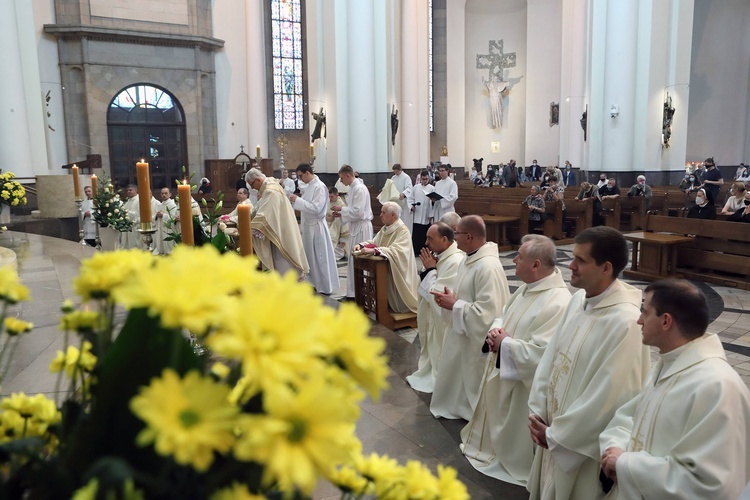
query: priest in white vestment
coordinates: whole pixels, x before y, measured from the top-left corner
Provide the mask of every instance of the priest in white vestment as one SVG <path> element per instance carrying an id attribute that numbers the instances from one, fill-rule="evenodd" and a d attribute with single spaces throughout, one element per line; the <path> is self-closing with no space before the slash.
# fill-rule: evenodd
<path id="1" fill-rule="evenodd" d="M 94 218 L 93 212 L 94 210 L 92 186 L 84 186 L 84 192 L 85 198 L 82 202 L 81 206 L 81 210 L 83 214 L 83 227 L 84 233 L 83 237 L 85 242 L 90 246 L 95 247 L 96 245 L 96 230 L 97 224 Z"/>
<path id="2" fill-rule="evenodd" d="M 337 267 L 330 235 L 325 218 L 328 202 L 328 190 L 324 183 L 313 173 L 312 167 L 308 164 L 300 164 L 296 169 L 297 177 L 307 185 L 303 196 L 290 195 L 290 199 L 294 209 L 301 212 L 301 236 L 310 269 L 309 279 L 318 293 L 329 294 L 339 288 Z"/>
<path id="3" fill-rule="evenodd" d="M 251 205 L 251 211 L 253 206 L 249 198 L 249 189 L 245 188 L 241 188 L 237 190 L 237 204 L 234 210 L 228 214 L 222 215 L 221 220 L 225 222 L 231 222 L 237 225 L 238 219 L 237 207 L 244 205 Z"/>
<path id="4" fill-rule="evenodd" d="M 328 226 L 334 251 L 334 255 L 337 261 L 346 257 L 348 253 L 349 232 L 347 224 L 343 224 L 340 217 L 333 217 L 333 206 L 345 206 L 345 201 L 339 195 L 337 188 L 331 187 L 328 191 L 329 195 L 328 200 L 328 206 L 326 214 L 326 219 Z"/>
<path id="5" fill-rule="evenodd" d="M 178 211 L 175 201 L 171 198 L 172 194 L 169 188 L 165 187 L 160 190 L 161 201 L 157 206 L 154 216 L 155 226 L 156 232 L 153 237 L 154 245 L 153 253 L 156 255 L 166 255 L 170 254 L 174 247 L 174 241 L 164 239 L 169 236 L 169 227 L 173 224 Z"/>
<path id="6" fill-rule="evenodd" d="M 645 298 L 639 322 L 644 344 L 658 348 L 660 357 L 637 396 L 620 408 L 599 439 L 603 472 L 616 483 L 611 496 L 620 499 L 642 498 L 651 499 L 685 498 L 696 499 L 737 499 L 750 477 L 750 394 L 744 381 L 728 363 L 718 335 L 705 333 L 709 321 L 709 311 L 705 296 L 690 282 L 682 280 L 666 280 L 650 284 L 645 290 Z"/>
<path id="7" fill-rule="evenodd" d="M 425 269 L 420 275 L 419 298 L 417 314 L 417 328 L 420 341 L 420 354 L 417 371 L 406 377 L 406 381 L 416 390 L 427 393 L 432 393 L 439 366 L 439 359 L 444 339 L 445 324 L 441 317 L 442 308 L 437 305 L 431 291 L 441 291 L 446 288 L 455 289 L 458 276 L 458 270 L 465 257 L 465 253 L 459 249 L 454 239 L 454 230 L 445 223 L 435 223 L 427 230 L 426 246 L 421 249 L 420 258 Z"/>
<path id="8" fill-rule="evenodd" d="M 458 277 L 455 290 L 446 287 L 441 291 L 432 291 L 436 304 L 445 310 L 442 314 L 446 324 L 442 349 L 430 409 L 435 417 L 470 420 L 478 401 L 485 363 L 482 347 L 487 334 L 494 320 L 499 316 L 510 295 L 506 276 L 498 255 L 497 244 L 486 241 L 486 227 L 480 217 L 473 215 L 461 218 L 454 236 L 458 246 L 467 256 L 458 270 Z"/>
<path id="9" fill-rule="evenodd" d="M 138 248 L 146 250 L 147 248 L 140 233 L 136 230 L 140 229 L 140 216 L 138 187 L 134 184 L 129 184 L 126 189 L 126 194 L 127 200 L 123 203 L 123 208 L 127 213 L 129 219 L 134 222 L 129 232 L 120 232 L 120 247 L 123 249 L 131 249 Z M 158 201 L 153 197 L 151 193 L 143 193 L 143 195 L 151 198 L 151 211 L 153 215 L 157 211 Z"/>
<path id="10" fill-rule="evenodd" d="M 275 270 L 282 275 L 291 270 L 301 279 L 310 271 L 304 250 L 298 224 L 291 205 L 283 189 L 275 179 L 267 177 L 257 169 L 250 169 L 246 175 L 246 181 L 250 187 L 257 190 L 261 197 L 252 212 L 253 246 L 254 250 L 265 269 Z"/>
<path id="11" fill-rule="evenodd" d="M 479 401 L 471 419 L 461 432 L 461 449 L 469 461 L 479 472 L 503 481 L 519 485 L 526 485 L 533 458 L 533 445 L 528 436 L 528 398 L 535 372 L 544 351 L 571 298 L 570 293 L 556 264 L 556 248 L 553 241 L 543 235 L 525 235 L 514 261 L 517 276 L 524 282 L 513 294 L 504 308 L 502 316 L 496 319 L 487 335 L 487 350 L 492 351 L 487 359 Z"/>
<path id="12" fill-rule="evenodd" d="M 383 225 L 373 240 L 361 242 L 352 248 L 352 253 L 385 257 L 389 261 L 388 284 L 388 304 L 391 310 L 398 313 L 417 312 L 417 290 L 419 283 L 415 259 L 413 255 L 410 234 L 404 222 L 400 218 L 401 206 L 394 202 L 386 202 L 381 209 L 380 217 Z"/>
<path id="13" fill-rule="evenodd" d="M 431 224 L 433 212 L 431 200 L 426 196 L 430 193 L 434 191 L 434 187 L 429 182 L 429 176 L 426 170 L 420 174 L 420 183 L 414 186 L 409 190 L 406 202 L 413 216 L 412 239 L 412 244 L 414 249 L 415 255 L 420 255 L 422 249 L 425 245 L 427 231 Z"/>
<path id="14" fill-rule="evenodd" d="M 433 211 L 432 216 L 435 221 L 439 220 L 446 212 L 455 212 L 454 204 L 458 197 L 458 188 L 457 184 L 450 176 L 449 168 L 445 165 L 441 165 L 438 171 L 440 178 L 435 184 L 434 192 L 444 197 L 433 204 Z"/>
<path id="15" fill-rule="evenodd" d="M 279 182 L 287 196 L 291 196 L 296 190 L 295 179 L 289 178 L 289 173 L 287 169 L 281 169 L 281 179 Z"/>
<path id="16" fill-rule="evenodd" d="M 412 181 L 408 174 L 404 173 L 400 163 L 393 164 L 392 170 L 394 175 L 391 178 L 395 187 L 399 194 L 398 202 L 402 209 L 401 213 L 401 217 L 411 232 L 412 229 L 412 215 L 407 204 L 407 198 L 412 188 Z"/>
<path id="17" fill-rule="evenodd" d="M 617 409 L 637 394 L 650 367 L 649 350 L 642 345 L 640 329 L 636 323 L 640 314 L 642 291 L 616 279 L 627 264 L 629 252 L 626 241 L 620 232 L 610 227 L 601 226 L 587 229 L 576 236 L 571 269 L 571 286 L 582 289 L 574 294 L 537 368 L 529 397 L 531 438 L 537 446 L 527 486 L 531 499 L 560 500 L 594 499 L 603 498 L 604 494 L 599 478 L 600 466 L 599 435 L 609 423 Z"/>
<path id="18" fill-rule="evenodd" d="M 340 182 L 349 188 L 349 195 L 347 201 L 347 206 L 339 205 L 334 205 L 332 209 L 335 217 L 340 217 L 342 222 L 349 225 L 349 241 L 353 243 L 372 240 L 373 236 L 371 200 L 369 191 L 360 178 L 355 178 L 354 171 L 350 165 L 343 165 L 338 172 Z M 346 300 L 353 300 L 355 296 L 354 283 L 354 256 L 350 254 L 348 263 Z"/>

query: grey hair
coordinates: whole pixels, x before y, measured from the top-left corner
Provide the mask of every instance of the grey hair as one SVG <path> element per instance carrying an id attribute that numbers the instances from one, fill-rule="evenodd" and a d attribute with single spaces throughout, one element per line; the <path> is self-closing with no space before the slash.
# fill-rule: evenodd
<path id="1" fill-rule="evenodd" d="M 638 175 L 637 178 L 637 180 L 639 180 L 643 179 L 645 182 L 646 178 L 644 175 Z"/>
<path id="2" fill-rule="evenodd" d="M 522 245 L 530 241 L 527 252 L 530 258 L 535 260 L 539 259 L 543 266 L 551 269 L 555 267 L 557 263 L 557 251 L 554 242 L 549 238 L 545 236 L 537 234 L 526 234 L 521 241 Z"/>
<path id="3" fill-rule="evenodd" d="M 255 180 L 259 179 L 263 181 L 267 178 L 259 169 L 255 168 L 251 168 L 245 175 L 245 180 L 248 185 L 252 184 Z"/>
<path id="4" fill-rule="evenodd" d="M 455 212 L 446 212 L 439 220 L 439 222 L 442 222 L 450 226 L 454 231 L 462 217 Z"/>
<path id="5" fill-rule="evenodd" d="M 398 217 L 402 216 L 401 215 L 402 210 L 400 205 L 394 202 L 390 201 L 388 201 L 382 205 L 382 211 L 385 211 L 394 214 Z"/>

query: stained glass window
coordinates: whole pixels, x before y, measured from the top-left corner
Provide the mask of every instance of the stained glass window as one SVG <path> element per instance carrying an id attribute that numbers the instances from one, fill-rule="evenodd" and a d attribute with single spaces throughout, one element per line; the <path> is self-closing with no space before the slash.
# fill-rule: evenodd
<path id="1" fill-rule="evenodd" d="M 273 68 L 275 129 L 302 129 L 304 125 L 303 95 L 302 80 L 302 49 L 301 0 L 271 0 L 271 25 Z"/>

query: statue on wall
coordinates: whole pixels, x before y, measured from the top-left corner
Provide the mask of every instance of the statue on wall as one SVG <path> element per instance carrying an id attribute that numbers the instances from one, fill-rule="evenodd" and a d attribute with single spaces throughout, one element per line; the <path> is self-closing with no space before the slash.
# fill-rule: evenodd
<path id="1" fill-rule="evenodd" d="M 588 140 L 587 139 L 587 116 L 588 112 L 587 109 L 587 105 L 586 108 L 582 115 L 582 117 L 580 121 L 581 126 L 583 130 L 584 137 L 584 141 Z"/>
<path id="2" fill-rule="evenodd" d="M 327 130 L 325 130 L 326 120 L 326 116 L 323 107 L 321 107 L 319 113 L 312 113 L 312 117 L 316 122 L 314 130 L 311 136 L 311 142 L 321 138 L 321 132 L 323 135 L 323 137 L 327 137 Z"/>
<path id="3" fill-rule="evenodd" d="M 551 102 L 550 105 L 550 115 L 549 126 L 551 127 L 559 124 L 559 103 Z"/>
<path id="4" fill-rule="evenodd" d="M 482 82 L 488 93 L 490 101 L 491 122 L 492 128 L 500 128 L 502 125 L 503 111 L 503 93 L 509 91 L 514 85 L 520 81 L 523 77 L 505 80 L 497 76 L 492 76 L 489 81 L 482 78 Z"/>
<path id="5" fill-rule="evenodd" d="M 663 109 L 662 142 L 664 147 L 667 148 L 669 147 L 669 143 L 671 136 L 671 126 L 673 121 L 673 117 L 675 113 L 675 109 L 672 105 L 672 99 L 668 92 L 663 106 Z"/>
<path id="6" fill-rule="evenodd" d="M 391 119 L 391 127 L 392 141 L 392 145 L 395 146 L 395 140 L 399 124 L 398 111 L 395 107 L 395 103 L 392 107 L 390 119 Z"/>

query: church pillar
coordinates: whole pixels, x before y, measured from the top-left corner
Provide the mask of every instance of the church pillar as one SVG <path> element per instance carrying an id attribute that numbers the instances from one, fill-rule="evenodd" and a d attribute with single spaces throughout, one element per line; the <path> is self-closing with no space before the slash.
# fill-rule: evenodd
<path id="1" fill-rule="evenodd" d="M 639 3 L 610 0 L 606 2 L 595 2 L 593 13 L 590 84 L 590 107 L 588 117 L 588 144 L 591 168 L 597 170 L 627 172 L 639 168 L 633 164 L 633 153 L 635 126 L 635 100 L 638 71 L 637 60 L 638 51 Z"/>
<path id="2" fill-rule="evenodd" d="M 269 152 L 268 110 L 266 90 L 266 71 L 267 63 L 265 57 L 266 38 L 265 29 L 265 15 L 262 0 L 246 0 L 245 19 L 247 64 L 246 65 L 248 140 L 246 151 L 252 156 L 255 152 L 255 146 L 260 144 L 262 156 L 269 157 Z M 276 166 L 279 158 L 275 158 Z"/>
<path id="3" fill-rule="evenodd" d="M 2 63 L 4 75 L 0 79 L 0 93 L 5 104 L 0 119 L 0 167 L 14 172 L 19 177 L 32 177 L 37 173 L 48 173 L 47 153 L 39 77 L 38 58 L 34 36 L 34 26 L 32 4 L 23 0 L 0 1 L 0 45 L 3 55 Z"/>
<path id="4" fill-rule="evenodd" d="M 465 78 L 467 66 L 465 48 L 465 34 L 466 0 L 446 0 L 446 21 L 447 43 L 446 59 L 447 111 L 447 147 L 452 166 L 457 167 L 464 167 L 469 164 L 466 149 L 466 115 Z"/>
<path id="5" fill-rule="evenodd" d="M 400 99 L 396 104 L 400 121 L 396 143 L 400 145 L 400 162 L 404 168 L 422 168 L 429 162 L 429 119 L 427 49 L 428 37 L 427 30 L 428 14 L 426 2 L 403 1 L 401 5 L 401 92 Z"/>
<path id="6" fill-rule="evenodd" d="M 560 142 L 558 164 L 563 165 L 567 159 L 572 165 L 588 171 L 589 167 L 584 155 L 584 136 L 580 121 L 588 103 L 586 82 L 587 66 L 587 35 L 590 27 L 586 24 L 588 0 L 561 0 L 561 19 L 562 31 L 560 41 L 561 50 L 560 81 L 559 122 Z M 586 179 L 578 179 L 579 183 Z"/>

